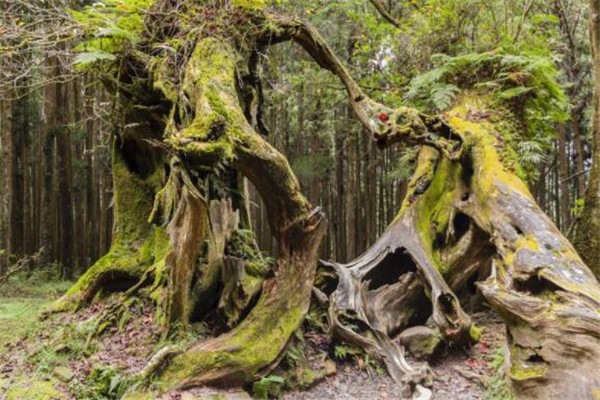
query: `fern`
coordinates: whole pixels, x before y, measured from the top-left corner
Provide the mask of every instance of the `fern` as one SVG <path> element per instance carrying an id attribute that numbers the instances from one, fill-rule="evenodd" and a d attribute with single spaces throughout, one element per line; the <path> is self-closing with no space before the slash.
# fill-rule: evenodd
<path id="1" fill-rule="evenodd" d="M 343 360 L 347 359 L 352 356 L 357 356 L 363 354 L 363 352 L 360 348 L 350 345 L 337 344 L 339 345 L 334 346 L 334 357 L 339 360 Z"/>
<path id="2" fill-rule="evenodd" d="M 80 53 L 77 55 L 73 63 L 75 65 L 80 67 L 84 67 L 99 61 L 113 61 L 117 58 L 113 54 L 100 50 L 95 50 L 93 51 L 88 51 Z"/>
<path id="3" fill-rule="evenodd" d="M 533 88 L 527 87 L 518 86 L 505 90 L 504 90 L 498 93 L 498 98 L 502 100 L 508 100 L 516 98 L 521 96 L 534 90 Z"/>
<path id="4" fill-rule="evenodd" d="M 456 85 L 450 84 L 444 85 L 436 85 L 432 87 L 430 94 L 431 103 L 436 109 L 440 111 L 445 109 L 449 107 L 452 103 L 460 90 Z"/>
<path id="5" fill-rule="evenodd" d="M 71 15 L 79 25 L 82 32 L 88 38 L 75 49 L 81 53 L 76 56 L 74 64 L 82 68 L 89 67 L 99 61 L 113 61 L 117 58 L 113 56 L 124 48 L 137 42 L 144 28 L 143 17 L 153 2 L 153 0 L 102 0 L 85 7 L 82 11 L 70 10 Z"/>
<path id="6" fill-rule="evenodd" d="M 566 96 L 557 80 L 558 72 L 552 60 L 545 57 L 506 53 L 503 49 L 491 52 L 466 54 L 453 57 L 442 54 L 435 55 L 431 58 L 436 66 L 433 70 L 412 79 L 407 96 L 417 107 L 427 111 L 435 112 L 446 109 L 451 105 L 460 90 L 476 90 L 490 97 L 494 108 L 513 111 L 520 121 L 514 126 L 499 126 L 505 147 L 504 154 L 507 158 L 507 162 L 514 167 L 518 175 L 525 179 L 534 176 L 538 166 L 546 160 L 546 154 L 550 147 L 549 143 L 555 138 L 555 126 L 568 118 L 569 105 Z M 401 177 L 407 166 L 400 164 L 394 174 Z"/>
<path id="7" fill-rule="evenodd" d="M 414 171 L 416 164 L 416 160 L 418 148 L 413 147 L 408 148 L 404 149 L 398 159 L 397 165 L 388 175 L 388 179 L 392 181 L 405 181 L 409 179 L 412 175 Z"/>
<path id="8" fill-rule="evenodd" d="M 277 396 L 281 393 L 285 380 L 284 378 L 276 375 L 271 375 L 262 378 L 254 383 L 252 387 L 254 398 L 259 399 L 267 399 L 271 396 Z"/>
<path id="9" fill-rule="evenodd" d="M 546 158 L 545 150 L 543 144 L 537 141 L 533 140 L 527 141 L 521 141 L 517 142 L 516 147 L 517 153 L 519 157 L 519 163 L 526 167 L 534 167 L 539 164 L 545 161 L 547 157 Z"/>
<path id="10" fill-rule="evenodd" d="M 406 96 L 420 107 L 434 111 L 445 108 L 461 88 L 466 89 L 473 88 L 489 91 L 496 100 L 506 102 L 528 100 L 526 106 L 550 115 L 554 122 L 564 121 L 567 117 L 568 101 L 557 79 L 558 72 L 552 60 L 546 57 L 506 54 L 501 50 L 495 52 L 473 53 L 452 57 L 442 54 L 432 56 L 432 60 L 438 66 L 432 70 L 413 79 Z"/>

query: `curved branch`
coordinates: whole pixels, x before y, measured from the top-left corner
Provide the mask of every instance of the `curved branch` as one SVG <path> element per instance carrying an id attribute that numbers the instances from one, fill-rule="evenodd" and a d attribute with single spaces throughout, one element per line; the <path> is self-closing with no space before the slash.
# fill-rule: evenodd
<path id="1" fill-rule="evenodd" d="M 312 25 L 297 19 L 288 19 L 275 15 L 269 17 L 270 24 L 265 24 L 265 30 L 261 35 L 261 44 L 273 44 L 291 40 L 302 46 L 319 65 L 335 74 L 342 82 L 350 98 L 352 107 L 354 112 L 365 129 L 381 148 L 400 142 L 411 144 L 428 144 L 443 152 L 453 160 L 460 156 L 462 140 L 442 119 L 424 114 L 412 108 L 404 107 L 393 109 L 372 99 L 366 95 L 319 33 Z"/>
<path id="2" fill-rule="evenodd" d="M 393 25 L 398 28 L 400 28 L 400 21 L 391 15 L 391 14 L 379 0 L 369 0 L 370 2 L 377 10 L 384 19 Z"/>

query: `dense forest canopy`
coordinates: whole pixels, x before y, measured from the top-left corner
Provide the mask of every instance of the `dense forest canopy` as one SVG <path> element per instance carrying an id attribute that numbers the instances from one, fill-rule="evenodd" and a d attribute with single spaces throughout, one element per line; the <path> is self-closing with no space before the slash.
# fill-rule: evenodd
<path id="1" fill-rule="evenodd" d="M 406 358 L 406 348 L 415 356 L 407 331 L 417 328 L 428 331 L 426 348 L 466 348 L 486 339 L 486 326 L 469 314 L 498 315 L 506 329 L 506 368 L 496 368 L 501 384 L 488 386 L 488 396 L 531 398 L 595 398 L 600 390 L 596 369 L 600 350 L 600 172 L 598 92 L 600 85 L 600 5 L 596 0 L 390 1 L 141 0 L 65 1 L 8 0 L 0 5 L 0 144 L 2 168 L 0 200 L 0 285 L 34 281 L 42 273 L 76 281 L 61 298 L 46 307 L 38 326 L 78 327 L 64 361 L 40 371 L 62 379 L 65 369 L 72 373 L 59 392 L 67 398 L 156 398 L 207 385 L 252 388 L 255 396 L 273 395 L 287 380 L 271 373 L 288 374 L 296 388 L 308 388 L 317 378 L 309 373 L 311 352 L 374 358 L 386 368 L 401 398 L 429 398 L 437 392 L 429 365 Z M 74 366 L 91 355 L 108 333 L 139 329 L 141 320 L 154 341 L 139 369 L 120 370 L 109 363 L 83 373 Z M 2 363 L 16 366 L 16 357 L 29 357 L 8 382 L 7 398 L 22 398 L 23 379 L 33 379 L 27 366 L 42 364 L 24 345 L 21 353 L 3 355 Z M 333 346 L 323 351 L 314 335 Z"/>

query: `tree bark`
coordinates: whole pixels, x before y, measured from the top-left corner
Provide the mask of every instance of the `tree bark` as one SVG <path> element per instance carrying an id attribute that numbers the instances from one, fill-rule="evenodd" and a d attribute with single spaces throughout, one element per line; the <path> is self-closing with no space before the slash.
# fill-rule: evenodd
<path id="1" fill-rule="evenodd" d="M 568 180 L 569 174 L 569 161 L 567 153 L 567 133 L 565 125 L 561 124 L 558 128 L 558 159 L 559 169 L 558 174 L 560 194 L 559 202 L 560 206 L 560 225 L 562 232 L 567 232 L 571 224 L 571 206 L 569 184 Z"/>
<path id="2" fill-rule="evenodd" d="M 594 98 L 593 103 L 594 107 L 592 135 L 592 167 L 589 177 L 585 198 L 584 207 L 578 222 L 574 242 L 579 253 L 592 270 L 596 277 L 600 277 L 600 0 L 589 0 L 589 20 L 590 40 L 592 52 L 594 85 Z"/>
<path id="3" fill-rule="evenodd" d="M 69 279 L 73 278 L 74 257 L 75 241 L 74 232 L 72 168 L 71 135 L 67 114 L 69 102 L 68 89 L 68 85 L 59 85 L 55 100 L 58 107 L 57 111 L 56 156 L 58 188 L 60 195 L 58 199 L 59 235 L 59 242 L 61 269 L 61 273 L 64 278 Z"/>
<path id="4" fill-rule="evenodd" d="M 1 177 L 0 212 L 0 247 L 1 251 L 0 258 L 0 272 L 6 272 L 9 266 L 10 246 L 11 241 L 9 217 L 11 208 L 12 178 L 12 130 L 11 126 L 12 116 L 12 102 L 9 100 L 0 101 L 0 144 L 1 156 L 0 163 Z"/>

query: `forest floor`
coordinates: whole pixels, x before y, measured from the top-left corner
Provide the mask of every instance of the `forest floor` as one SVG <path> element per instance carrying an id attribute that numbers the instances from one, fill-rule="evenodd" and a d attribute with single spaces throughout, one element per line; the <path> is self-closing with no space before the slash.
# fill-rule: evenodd
<path id="1" fill-rule="evenodd" d="M 118 325 L 107 327 L 103 334 L 93 338 L 89 335 L 96 329 L 94 321 L 111 302 L 94 305 L 72 315 L 60 315 L 44 320 L 39 318 L 44 307 L 56 298 L 70 283 L 54 283 L 44 279 L 39 285 L 9 285 L 0 289 L 0 400 L 115 399 L 135 384 L 129 377 L 142 369 L 151 354 L 168 344 L 186 342 L 208 334 L 200 325 L 184 337 L 161 339 L 160 328 L 153 323 L 151 306 L 141 303 L 133 304 Z M 292 390 L 290 380 L 276 375 L 277 371 L 250 388 L 222 391 L 205 388 L 182 392 L 174 392 L 159 398 L 171 400 L 185 400 L 213 398 L 244 399 L 278 396 L 286 400 L 345 399 L 403 399 L 400 391 L 381 365 L 361 353 L 351 353 L 345 357 L 336 357 L 335 343 L 321 341 L 311 349 L 311 343 L 326 336 L 306 334 L 307 353 L 326 355 L 329 368 L 310 387 L 302 391 Z M 446 351 L 430 363 L 434 375 L 433 390 L 435 399 L 455 399 L 468 400 L 483 399 L 498 400 L 510 397 L 502 372 L 504 361 L 504 327 L 498 318 L 487 312 L 474 314 L 474 319 L 484 330 L 481 340 L 471 348 Z"/>
<path id="2" fill-rule="evenodd" d="M 484 328 L 484 332 L 479 342 L 469 349 L 458 349 L 439 354 L 430 364 L 433 374 L 433 387 L 434 399 L 443 400 L 477 400 L 481 399 L 498 400 L 510 399 L 511 395 L 503 375 L 505 329 L 500 319 L 491 313 L 483 312 L 473 315 L 474 319 L 479 326 Z M 386 372 L 379 368 L 375 370 L 361 367 L 359 363 L 338 363 L 336 374 L 325 379 L 308 390 L 300 392 L 290 392 L 283 395 L 284 400 L 340 399 L 368 399 L 397 400 L 404 399 L 396 384 Z M 409 358 L 409 362 L 415 362 Z"/>

